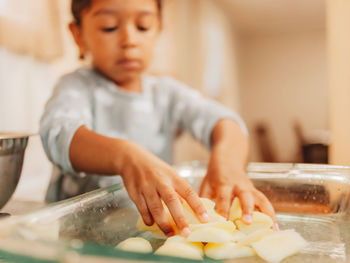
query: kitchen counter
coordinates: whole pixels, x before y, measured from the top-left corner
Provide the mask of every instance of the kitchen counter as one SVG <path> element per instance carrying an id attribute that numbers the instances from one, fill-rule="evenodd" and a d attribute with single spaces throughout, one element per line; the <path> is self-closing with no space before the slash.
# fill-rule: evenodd
<path id="1" fill-rule="evenodd" d="M 42 202 L 28 201 L 17 199 L 10 199 L 10 200 L 1 210 L 0 208 L 0 213 L 8 213 L 12 215 L 20 215 L 25 214 L 44 207 L 46 204 Z"/>

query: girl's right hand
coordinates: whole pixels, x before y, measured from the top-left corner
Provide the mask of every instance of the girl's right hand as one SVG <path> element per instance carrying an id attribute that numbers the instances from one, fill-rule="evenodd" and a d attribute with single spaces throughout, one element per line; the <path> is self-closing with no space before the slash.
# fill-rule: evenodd
<path id="1" fill-rule="evenodd" d="M 184 236 L 188 236 L 190 229 L 183 210 L 181 199 L 182 198 L 187 202 L 197 216 L 200 221 L 204 223 L 208 221 L 208 215 L 198 195 L 187 182 L 176 174 L 172 167 L 145 149 L 136 144 L 129 142 L 127 151 L 131 154 L 126 154 L 121 171 L 124 184 L 130 197 L 137 207 L 142 217 L 145 224 L 150 226 L 155 222 L 166 235 L 170 236 L 174 234 L 170 220 L 165 211 L 161 201 L 162 199 L 168 208 L 180 232 Z"/>
<path id="2" fill-rule="evenodd" d="M 151 225 L 155 222 L 165 234 L 170 235 L 175 232 L 173 231 L 169 216 L 165 213 L 161 200 L 163 200 L 176 224 L 178 229 L 182 235 L 188 235 L 190 231 L 183 209 L 181 202 L 182 198 L 186 200 L 201 222 L 206 222 L 208 218 L 206 211 L 201 201 L 196 193 L 186 181 L 177 175 L 175 171 L 170 166 L 148 151 L 140 146 L 130 141 L 112 138 L 99 134 L 83 126 L 77 129 L 71 141 L 69 152 L 70 160 L 75 171 L 97 174 L 112 175 L 121 174 L 126 188 L 130 197 L 136 205 L 146 225 Z"/>

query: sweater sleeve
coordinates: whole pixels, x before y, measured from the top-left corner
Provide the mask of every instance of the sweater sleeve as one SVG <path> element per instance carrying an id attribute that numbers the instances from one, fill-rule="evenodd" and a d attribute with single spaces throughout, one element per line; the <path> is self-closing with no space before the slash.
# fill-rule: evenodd
<path id="1" fill-rule="evenodd" d="M 64 172 L 70 174 L 76 174 L 71 164 L 69 156 L 69 150 L 71 141 L 76 131 L 80 126 L 85 125 L 90 128 L 92 124 L 91 102 L 89 92 L 87 81 L 77 72 L 63 76 L 60 80 L 59 80 L 55 88 L 52 96 L 46 104 L 45 110 L 40 122 L 40 134 L 43 146 L 48 158 Z"/>
<path id="2" fill-rule="evenodd" d="M 248 136 L 248 132 L 245 123 L 239 115 L 228 108 L 213 100 L 204 97 L 197 91 L 187 87 L 187 86 L 173 79 L 168 78 L 163 80 L 163 84 L 169 88 L 170 103 L 169 107 L 170 111 L 169 115 L 173 122 L 181 129 L 189 132 L 204 145 L 208 148 L 211 148 L 211 133 L 217 122 L 222 119 L 231 119 L 238 123 L 243 132 Z"/>

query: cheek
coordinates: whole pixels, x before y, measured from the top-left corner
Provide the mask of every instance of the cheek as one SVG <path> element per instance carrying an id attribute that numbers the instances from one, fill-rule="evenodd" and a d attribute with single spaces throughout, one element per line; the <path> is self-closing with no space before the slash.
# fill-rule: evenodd
<path id="1" fill-rule="evenodd" d="M 143 47 L 144 56 L 147 61 L 151 60 L 151 59 L 153 55 L 154 49 L 156 44 L 157 36 L 153 36 L 149 38 L 148 41 L 145 41 Z"/>
<path id="2" fill-rule="evenodd" d="M 115 41 L 112 34 L 111 35 L 107 35 L 102 33 L 98 30 L 94 28 L 87 30 L 85 36 L 86 36 L 85 41 L 86 45 L 88 49 L 92 54 L 101 55 L 105 53 L 109 53 L 112 52 L 115 47 Z"/>
<path id="3" fill-rule="evenodd" d="M 95 57 L 101 59 L 107 59 L 113 57 L 116 52 L 116 41 L 111 37 L 107 37 L 103 37 L 95 38 L 94 40 L 89 43 L 91 43 L 91 47 L 90 51 L 93 55 Z"/>

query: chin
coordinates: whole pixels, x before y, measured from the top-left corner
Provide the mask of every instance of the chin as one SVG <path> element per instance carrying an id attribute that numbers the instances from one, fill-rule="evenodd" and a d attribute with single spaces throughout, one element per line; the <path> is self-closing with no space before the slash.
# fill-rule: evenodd
<path id="1" fill-rule="evenodd" d="M 119 72 L 115 74 L 113 79 L 118 83 L 123 83 L 127 82 L 132 81 L 138 78 L 142 75 L 143 71 L 141 70 L 132 70 L 134 71 Z"/>

